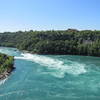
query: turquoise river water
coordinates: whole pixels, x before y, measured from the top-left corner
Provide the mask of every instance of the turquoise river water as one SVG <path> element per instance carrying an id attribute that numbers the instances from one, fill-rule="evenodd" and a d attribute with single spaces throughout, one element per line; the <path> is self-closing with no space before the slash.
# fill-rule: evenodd
<path id="1" fill-rule="evenodd" d="M 16 67 L 16 68 L 8 78 L 2 81 L 0 81 L 0 100 L 100 100 L 100 59 L 99 57 L 79 56 L 59 55 L 37 55 L 28 53 L 24 53 L 14 48 L 12 48 L 0 47 L 0 52 L 3 53 L 13 56 L 14 56 L 15 61 L 14 62 L 14 67 Z"/>

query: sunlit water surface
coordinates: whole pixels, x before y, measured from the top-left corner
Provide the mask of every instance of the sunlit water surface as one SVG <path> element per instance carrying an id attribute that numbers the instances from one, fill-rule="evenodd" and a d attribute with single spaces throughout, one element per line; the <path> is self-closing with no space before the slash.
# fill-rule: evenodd
<path id="1" fill-rule="evenodd" d="M 14 63 L 14 67 L 16 67 L 15 71 L 13 71 L 11 75 L 6 79 L 2 81 L 0 81 L 0 100 L 100 100 L 100 58 L 94 57 L 83 56 L 55 55 L 37 55 L 28 53 L 24 53 L 14 48 L 9 48 L 1 47 L 0 50 L 1 53 L 4 53 L 9 55 L 14 56 L 15 59 Z"/>

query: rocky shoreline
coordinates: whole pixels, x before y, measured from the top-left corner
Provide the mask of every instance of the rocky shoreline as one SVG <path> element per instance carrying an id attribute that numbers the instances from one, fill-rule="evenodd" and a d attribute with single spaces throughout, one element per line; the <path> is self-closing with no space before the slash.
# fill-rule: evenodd
<path id="1" fill-rule="evenodd" d="M 12 66 L 11 68 L 5 71 L 1 74 L 0 75 L 0 80 L 3 80 L 7 78 L 12 72 L 12 71 L 16 68 Z"/>
<path id="2" fill-rule="evenodd" d="M 14 57 L 12 56 L 7 55 L 2 53 L 0 53 L 0 80 L 3 80 L 8 77 L 15 68 L 14 65 Z"/>

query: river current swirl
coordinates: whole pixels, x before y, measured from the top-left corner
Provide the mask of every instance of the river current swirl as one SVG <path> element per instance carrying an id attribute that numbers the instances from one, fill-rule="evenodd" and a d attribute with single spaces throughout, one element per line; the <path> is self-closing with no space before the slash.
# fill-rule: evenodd
<path id="1" fill-rule="evenodd" d="M 4 53 L 9 55 L 14 56 L 15 62 L 14 60 L 14 65 L 16 68 L 8 78 L 2 81 L 0 81 L 0 100 L 100 100 L 100 58 L 98 57 L 81 56 L 61 55 L 39 55 L 27 53 L 25 53 L 14 48 L 0 47 L 0 53 Z"/>

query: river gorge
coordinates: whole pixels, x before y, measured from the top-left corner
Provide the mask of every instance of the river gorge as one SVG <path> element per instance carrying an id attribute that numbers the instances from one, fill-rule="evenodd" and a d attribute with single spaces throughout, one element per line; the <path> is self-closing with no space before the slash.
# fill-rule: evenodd
<path id="1" fill-rule="evenodd" d="M 8 78 L 2 81 L 0 81 L 0 100 L 100 100 L 100 59 L 99 57 L 81 56 L 61 55 L 39 55 L 22 52 L 15 48 L 1 47 L 0 48 L 0 53 L 3 53 L 12 56 L 14 56 L 15 61 L 14 62 L 14 67 L 16 68 Z"/>

